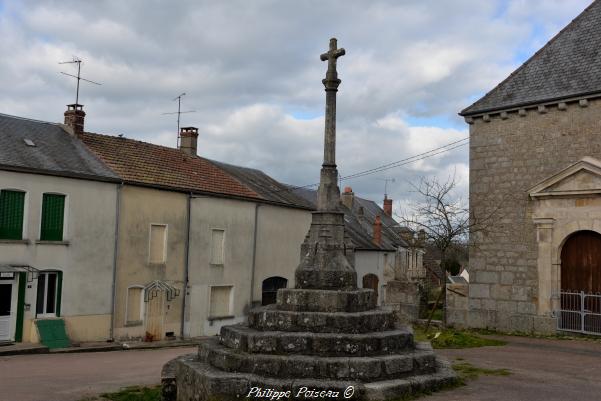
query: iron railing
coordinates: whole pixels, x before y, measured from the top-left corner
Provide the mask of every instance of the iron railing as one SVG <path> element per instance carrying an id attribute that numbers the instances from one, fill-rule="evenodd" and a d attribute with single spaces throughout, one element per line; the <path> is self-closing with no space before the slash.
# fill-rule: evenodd
<path id="1" fill-rule="evenodd" d="M 576 332 L 595 335 L 601 335 L 601 293 L 586 293 L 582 291 L 560 291 L 560 309 L 558 315 L 558 330 Z"/>

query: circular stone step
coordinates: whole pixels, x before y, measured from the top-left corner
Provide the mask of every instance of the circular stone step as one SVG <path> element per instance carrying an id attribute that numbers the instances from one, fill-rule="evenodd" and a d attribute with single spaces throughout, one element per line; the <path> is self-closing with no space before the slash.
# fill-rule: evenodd
<path id="1" fill-rule="evenodd" d="M 202 340 L 199 346 L 199 356 L 220 370 L 232 372 L 240 372 L 280 378 L 317 378 L 337 380 L 357 380 L 363 382 L 405 377 L 412 375 L 431 373 L 435 371 L 435 356 L 432 351 L 424 350 L 412 350 L 402 353 L 389 355 L 369 357 L 324 357 L 301 355 L 252 354 L 225 347 L 214 338 Z"/>
<path id="2" fill-rule="evenodd" d="M 395 315 L 393 310 L 381 307 L 369 311 L 348 313 L 344 312 L 302 312 L 278 310 L 274 304 L 250 310 L 248 318 L 249 327 L 259 330 L 268 331 L 308 332 L 325 333 L 363 333 L 384 331 L 394 329 L 395 321 Z"/>
<path id="3" fill-rule="evenodd" d="M 221 327 L 221 343 L 230 348 L 251 353 L 276 354 L 298 354 L 328 356 L 369 356 L 396 353 L 413 348 L 413 333 L 411 329 L 406 327 L 400 327 L 393 330 L 358 334 L 293 332 L 275 331 L 259 331 L 242 324 Z"/>
<path id="4" fill-rule="evenodd" d="M 322 397 L 330 400 L 379 401 L 406 398 L 412 395 L 433 391 L 457 382 L 457 377 L 446 360 L 436 357 L 436 373 L 397 379 L 364 383 L 356 381 L 336 381 L 319 379 L 289 378 L 285 379 L 273 378 L 254 374 L 227 372 L 218 369 L 197 357 L 187 355 L 177 358 L 174 362 L 175 368 L 178 373 L 175 382 L 178 400 L 195 400 L 200 401 L 223 400 L 238 400 L 254 396 L 249 394 L 252 391 L 290 392 L 290 398 L 301 399 L 313 398 L 307 396 L 308 392 L 317 393 L 323 391 L 331 391 L 337 393 Z"/>
<path id="5" fill-rule="evenodd" d="M 373 290 L 369 289 L 346 290 L 348 291 L 338 290 L 292 289 L 285 288 L 277 291 L 277 308 L 281 310 L 298 311 L 331 312 L 357 312 L 370 310 L 375 308 L 377 299 Z"/>

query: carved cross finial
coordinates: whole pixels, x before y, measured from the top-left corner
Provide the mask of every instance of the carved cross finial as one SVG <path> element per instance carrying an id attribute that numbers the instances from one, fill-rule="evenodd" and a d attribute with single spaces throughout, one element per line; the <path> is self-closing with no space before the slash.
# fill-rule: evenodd
<path id="1" fill-rule="evenodd" d="M 337 77 L 337 71 L 336 66 L 337 58 L 345 55 L 345 49 L 343 48 L 337 49 L 337 38 L 330 38 L 329 50 L 327 52 L 320 55 L 320 59 L 323 61 L 328 61 L 328 69 L 326 74 L 326 78 L 322 81 L 326 88 L 327 89 L 336 89 L 340 83 Z"/>

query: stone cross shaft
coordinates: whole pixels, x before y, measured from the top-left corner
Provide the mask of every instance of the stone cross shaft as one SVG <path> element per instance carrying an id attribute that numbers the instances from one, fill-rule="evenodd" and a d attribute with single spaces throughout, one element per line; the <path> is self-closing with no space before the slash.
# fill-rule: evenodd
<path id="1" fill-rule="evenodd" d="M 337 39 L 333 38 L 330 41 L 329 50 L 320 56 L 321 61 L 328 61 L 328 67 L 325 79 L 321 80 L 325 87 L 326 95 L 325 133 L 324 154 L 323 166 L 335 166 L 336 128 L 336 96 L 337 88 L 341 82 L 338 78 L 336 66 L 337 58 L 346 54 L 343 48 L 337 49 Z"/>

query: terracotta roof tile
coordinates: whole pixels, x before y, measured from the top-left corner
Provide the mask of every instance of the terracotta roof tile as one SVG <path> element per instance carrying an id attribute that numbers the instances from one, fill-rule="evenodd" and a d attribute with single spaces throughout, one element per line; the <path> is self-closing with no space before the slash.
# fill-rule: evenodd
<path id="1" fill-rule="evenodd" d="M 79 137 L 94 153 L 126 182 L 156 186 L 196 192 L 207 192 L 226 195 L 262 199 L 257 193 L 241 183 L 206 159 L 196 156 L 190 156 L 177 149 L 152 144 L 144 142 L 120 137 L 89 133 L 85 133 Z"/>

